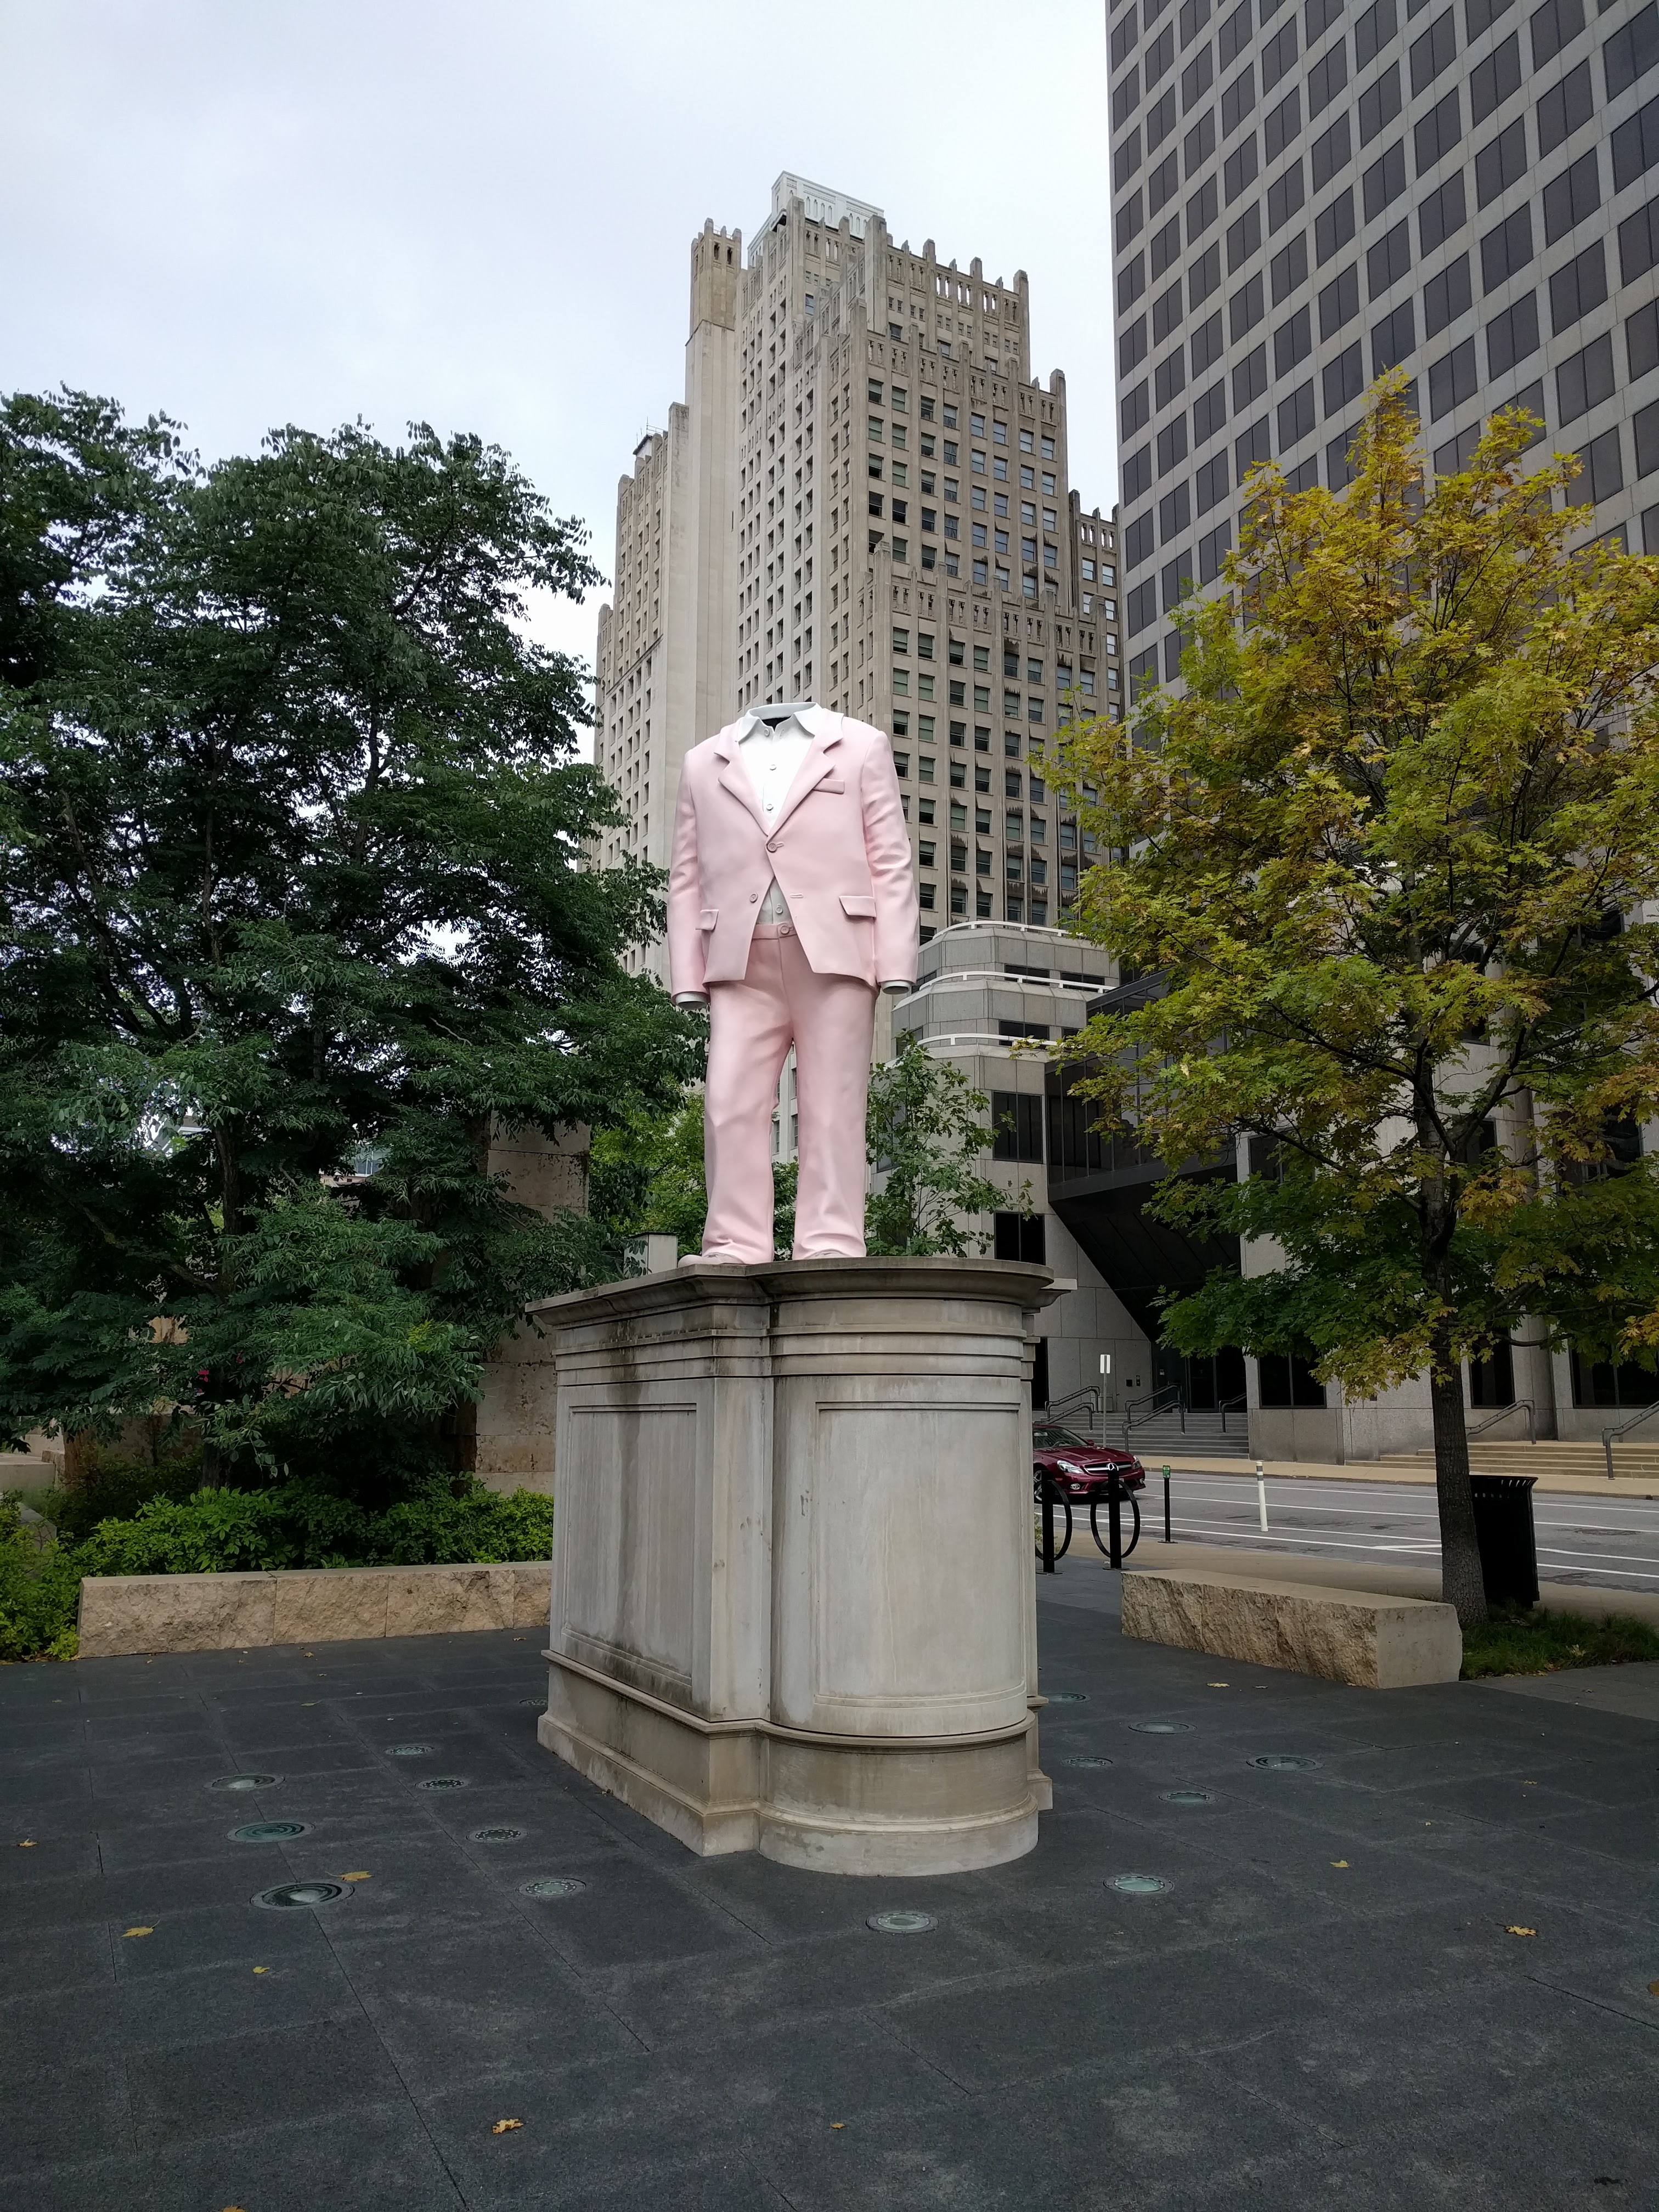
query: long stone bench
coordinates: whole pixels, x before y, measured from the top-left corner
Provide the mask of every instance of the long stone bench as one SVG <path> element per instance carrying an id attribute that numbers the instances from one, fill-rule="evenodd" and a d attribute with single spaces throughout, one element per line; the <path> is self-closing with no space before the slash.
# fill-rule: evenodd
<path id="1" fill-rule="evenodd" d="M 368 1567 L 86 1578 L 82 1584 L 79 1619 L 80 1656 L 98 1657 L 395 1637 L 548 1625 L 550 1603 L 550 1560 L 529 1562 Z"/>
<path id="2" fill-rule="evenodd" d="M 1125 1572 L 1121 1583 L 1123 1633 L 1139 1638 L 1222 1657 L 1325 1677 L 1361 1686 L 1392 1688 L 1457 1680 L 1462 1667 L 1462 1640 L 1455 1610 L 1445 1603 L 1214 1571 L 1147 1571 Z"/>

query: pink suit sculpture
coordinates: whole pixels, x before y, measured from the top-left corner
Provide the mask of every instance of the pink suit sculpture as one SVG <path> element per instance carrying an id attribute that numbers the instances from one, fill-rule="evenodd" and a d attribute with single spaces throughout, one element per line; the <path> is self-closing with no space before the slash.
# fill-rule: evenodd
<path id="1" fill-rule="evenodd" d="M 889 740 L 875 727 L 817 707 L 793 702 L 757 709 L 688 751 L 681 771 L 667 902 L 671 986 L 678 1004 L 708 1002 L 711 1032 L 705 1103 L 708 1210 L 703 1259 L 761 1265 L 775 1259 L 770 1123 L 780 1075 L 791 1043 L 796 1050 L 799 1166 L 793 1257 L 863 1256 L 866 1101 L 877 992 L 913 988 L 918 943 L 918 910 L 908 837 Z"/>

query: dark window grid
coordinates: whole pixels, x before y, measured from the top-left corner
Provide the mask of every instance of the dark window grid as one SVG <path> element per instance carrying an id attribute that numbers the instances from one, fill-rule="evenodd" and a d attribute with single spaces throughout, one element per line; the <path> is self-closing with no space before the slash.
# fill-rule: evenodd
<path id="1" fill-rule="evenodd" d="M 1408 51 L 1412 90 L 1414 97 L 1424 91 L 1455 60 L 1457 47 L 1455 14 L 1449 6 L 1425 31 L 1411 42 Z"/>
<path id="2" fill-rule="evenodd" d="M 1461 108 L 1457 89 L 1455 86 L 1425 114 L 1419 118 L 1413 126 L 1413 155 L 1416 174 L 1420 179 L 1461 143 L 1462 136 Z"/>
<path id="3" fill-rule="evenodd" d="M 1309 121 L 1319 116 L 1346 88 L 1348 82 L 1346 40 L 1339 40 L 1310 66 L 1306 81 Z"/>
<path id="4" fill-rule="evenodd" d="M 1485 122 L 1522 88 L 1522 74 L 1518 33 L 1512 33 L 1474 67 L 1470 73 L 1470 113 L 1472 125 L 1478 125 Z"/>
<path id="5" fill-rule="evenodd" d="M 1578 64 L 1539 97 L 1534 108 L 1540 160 L 1550 155 L 1592 118 L 1595 111 L 1594 88 L 1590 67 L 1587 60 Z"/>
<path id="6" fill-rule="evenodd" d="M 1614 99 L 1638 82 L 1659 62 L 1659 0 L 1650 0 L 1650 4 L 1638 10 L 1602 42 L 1602 55 L 1604 76 L 1608 100 Z"/>
<path id="7" fill-rule="evenodd" d="M 1528 159 L 1525 118 L 1519 116 L 1476 151 L 1475 164 L 1477 207 L 1483 208 L 1526 176 Z"/>
<path id="8" fill-rule="evenodd" d="M 1617 388 L 1612 333 L 1603 333 L 1557 366 L 1556 380 L 1559 424 L 1564 428 L 1613 396 Z"/>
<path id="9" fill-rule="evenodd" d="M 1370 143 L 1401 112 L 1402 100 L 1399 64 L 1391 62 L 1359 94 L 1357 108 L 1359 139 L 1362 146 Z"/>
<path id="10" fill-rule="evenodd" d="M 1599 149 L 1593 145 L 1577 160 L 1546 183 L 1543 196 L 1544 225 L 1546 243 L 1553 245 L 1600 210 L 1601 201 Z"/>
<path id="11" fill-rule="evenodd" d="M 1585 29 L 1584 0 L 1546 0 L 1546 3 L 1531 13 L 1527 20 L 1533 69 L 1539 70 L 1571 43 Z"/>
<path id="12" fill-rule="evenodd" d="M 1425 282 L 1424 292 L 1424 340 L 1434 337 L 1473 307 L 1470 260 L 1466 252 L 1458 256 Z"/>
<path id="13" fill-rule="evenodd" d="M 1603 240 L 1596 239 L 1580 253 L 1550 274 L 1549 283 L 1553 335 L 1559 335 L 1607 300 L 1608 293 Z"/>

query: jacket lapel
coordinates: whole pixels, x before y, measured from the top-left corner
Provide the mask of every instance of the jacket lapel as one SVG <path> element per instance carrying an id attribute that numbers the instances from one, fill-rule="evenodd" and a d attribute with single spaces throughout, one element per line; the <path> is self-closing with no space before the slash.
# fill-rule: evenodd
<path id="1" fill-rule="evenodd" d="M 714 750 L 721 763 L 718 781 L 721 787 L 740 801 L 764 834 L 768 828 L 746 769 L 737 757 L 738 723 L 722 730 L 714 741 Z"/>
<path id="2" fill-rule="evenodd" d="M 839 744 L 842 735 L 842 719 L 816 708 L 813 712 L 813 744 L 802 763 L 769 834 L 775 836 L 799 805 L 831 770 L 835 763 L 829 757 L 830 749 Z"/>

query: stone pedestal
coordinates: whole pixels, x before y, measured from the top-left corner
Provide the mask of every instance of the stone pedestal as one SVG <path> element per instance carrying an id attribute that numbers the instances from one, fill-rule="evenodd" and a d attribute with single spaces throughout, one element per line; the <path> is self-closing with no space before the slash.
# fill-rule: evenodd
<path id="1" fill-rule="evenodd" d="M 558 1370 L 557 1480 L 548 1710 L 539 1727 L 545 1746 L 702 1854 L 752 1849 L 797 1865 L 848 1874 L 933 1874 L 998 1863 L 1031 1849 L 1049 1790 L 1037 1766 L 1029 1389 L 1035 1314 L 1054 1296 L 1046 1269 L 991 1260 L 808 1261 L 744 1268 L 699 1263 L 538 1305 Z"/>

